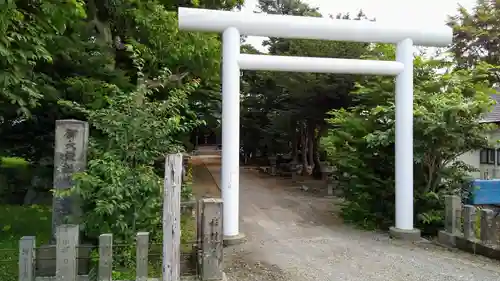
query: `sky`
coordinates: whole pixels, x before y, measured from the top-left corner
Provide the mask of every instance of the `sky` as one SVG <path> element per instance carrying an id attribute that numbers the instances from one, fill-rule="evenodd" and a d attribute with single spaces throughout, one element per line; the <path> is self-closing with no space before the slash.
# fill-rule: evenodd
<path id="1" fill-rule="evenodd" d="M 314 7 L 319 7 L 321 13 L 325 15 L 328 14 L 349 13 L 355 15 L 361 9 L 370 18 L 375 18 L 379 22 L 399 24 L 403 23 L 414 26 L 432 27 L 438 25 L 444 25 L 448 15 L 455 15 L 459 4 L 468 9 L 473 7 L 476 0 L 411 0 L 321 0 L 302 0 Z M 264 38 L 260 37 L 248 37 L 246 41 L 261 51 L 265 51 L 261 45 Z M 245 5 L 241 12 L 252 13 L 255 9 L 258 0 L 245 0 Z"/>

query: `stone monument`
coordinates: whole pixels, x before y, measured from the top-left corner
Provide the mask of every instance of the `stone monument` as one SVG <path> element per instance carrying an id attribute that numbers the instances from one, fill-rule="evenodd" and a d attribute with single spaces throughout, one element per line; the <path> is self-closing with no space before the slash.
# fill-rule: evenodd
<path id="1" fill-rule="evenodd" d="M 85 170 L 86 166 L 89 132 L 89 127 L 87 122 L 76 120 L 56 120 L 54 155 L 54 163 L 53 186 L 56 192 L 68 190 L 73 187 L 73 182 L 72 178 L 74 174 Z M 74 196 L 57 196 L 56 193 L 53 197 L 52 224 L 52 238 L 49 245 L 41 245 L 36 251 L 36 260 L 37 276 L 42 277 L 52 277 L 56 275 L 56 262 L 57 258 L 56 251 L 56 231 L 61 225 L 70 224 L 78 224 L 81 212 L 78 198 Z M 89 270 L 90 247 L 78 248 L 78 274 L 83 275 L 87 274 Z"/>
<path id="2" fill-rule="evenodd" d="M 72 178 L 74 174 L 85 170 L 88 146 L 89 128 L 88 123 L 80 120 L 56 120 L 54 155 L 54 166 L 53 185 L 56 192 L 70 189 L 73 185 Z M 55 241 L 54 235 L 57 227 L 63 224 L 70 223 L 78 223 L 78 218 L 80 214 L 78 199 L 73 196 L 54 196 L 53 201 L 52 226 L 52 239 Z"/>

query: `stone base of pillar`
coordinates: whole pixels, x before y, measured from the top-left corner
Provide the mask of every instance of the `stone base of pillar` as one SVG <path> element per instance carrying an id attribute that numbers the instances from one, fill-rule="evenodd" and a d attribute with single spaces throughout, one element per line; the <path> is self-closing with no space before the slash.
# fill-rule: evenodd
<path id="1" fill-rule="evenodd" d="M 231 236 L 224 236 L 223 241 L 223 245 L 224 247 L 242 244 L 246 242 L 246 235 L 240 232 L 239 234 Z"/>
<path id="2" fill-rule="evenodd" d="M 403 229 L 399 229 L 395 227 L 390 227 L 389 232 L 389 234 L 391 238 L 410 242 L 417 242 L 421 240 L 421 231 L 418 229 L 407 230 Z"/>

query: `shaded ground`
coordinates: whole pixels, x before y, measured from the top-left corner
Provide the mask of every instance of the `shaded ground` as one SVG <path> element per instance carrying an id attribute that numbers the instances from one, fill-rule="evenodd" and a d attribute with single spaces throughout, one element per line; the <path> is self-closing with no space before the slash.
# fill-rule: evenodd
<path id="1" fill-rule="evenodd" d="M 193 181 L 192 189 L 194 196 L 198 199 L 205 197 L 220 197 L 220 191 L 211 174 L 204 164 L 203 160 L 203 156 L 191 156 L 192 169 Z"/>
<path id="2" fill-rule="evenodd" d="M 447 250 L 429 243 L 421 243 L 417 245 L 409 245 L 389 239 L 387 234 L 361 231 L 342 224 L 341 220 L 335 215 L 335 200 L 312 195 L 292 186 L 289 181 L 267 176 L 250 169 L 240 169 L 240 228 L 248 237 L 248 243 L 226 249 L 225 264 L 229 279 L 236 281 L 257 280 L 261 281 L 276 280 L 303 281 L 341 280 L 358 281 L 386 281 L 443 280 L 458 281 L 462 280 L 495 281 L 500 280 L 500 263 L 484 258 L 456 251 Z M 220 181 L 220 168 L 216 161 L 205 158 L 204 161 L 216 182 Z"/>

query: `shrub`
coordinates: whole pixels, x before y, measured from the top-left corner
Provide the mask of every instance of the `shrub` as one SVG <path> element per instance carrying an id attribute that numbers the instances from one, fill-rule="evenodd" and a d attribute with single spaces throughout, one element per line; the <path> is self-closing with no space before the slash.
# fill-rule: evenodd
<path id="1" fill-rule="evenodd" d="M 167 69 L 157 78 L 153 79 L 157 88 L 153 88 L 145 82 L 146 80 L 141 72 L 141 59 L 135 54 L 134 59 L 139 71 L 139 85 L 131 92 L 122 91 L 113 85 L 108 86 L 115 91 L 112 96 L 107 97 L 107 106 L 100 109 L 86 109 L 77 104 L 66 104 L 85 114 L 94 131 L 90 143 L 90 152 L 87 171 L 74 176 L 75 188 L 72 189 L 82 201 L 82 217 L 80 222 L 88 238 L 95 240 L 102 233 L 113 233 L 116 243 L 132 243 L 138 231 L 148 231 L 155 237 L 155 231 L 160 231 L 157 226 L 161 224 L 161 213 L 163 182 L 163 171 L 158 174 L 154 163 L 162 162 L 166 154 L 182 151 L 182 142 L 180 136 L 190 131 L 202 122 L 188 117 L 195 116 L 190 110 L 187 100 L 189 94 L 197 88 L 199 81 L 195 80 L 180 86 L 165 88 L 170 82 L 170 74 Z M 168 91 L 164 100 L 154 100 L 151 95 L 160 88 Z M 60 196 L 68 196 L 60 192 Z"/>
<path id="2" fill-rule="evenodd" d="M 32 176 L 29 162 L 22 158 L 16 157 L 0 157 L 0 203 L 9 204 L 22 204 L 24 196 L 31 183 Z"/>

